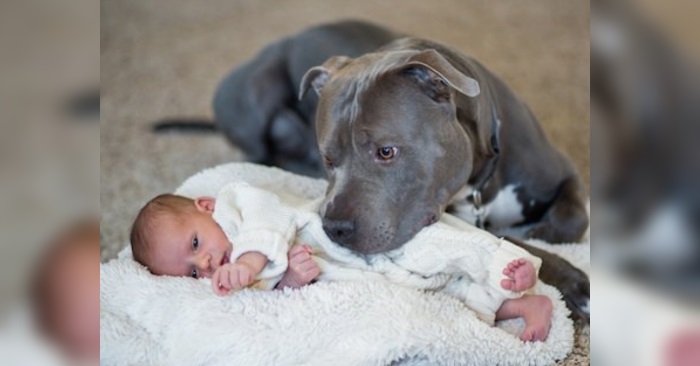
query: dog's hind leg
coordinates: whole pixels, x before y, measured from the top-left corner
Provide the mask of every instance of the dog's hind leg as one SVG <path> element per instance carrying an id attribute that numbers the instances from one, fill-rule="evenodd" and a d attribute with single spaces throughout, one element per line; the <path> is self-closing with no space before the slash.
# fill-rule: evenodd
<path id="1" fill-rule="evenodd" d="M 570 177 L 563 181 L 560 186 L 554 201 L 540 221 L 530 229 L 526 235 L 527 237 L 540 239 L 552 243 L 569 243 L 578 242 L 582 237 L 589 225 L 589 220 L 583 197 L 583 187 L 578 177 Z"/>
<path id="2" fill-rule="evenodd" d="M 292 171 L 315 176 L 321 176 L 322 168 L 320 161 L 320 156 L 317 151 L 314 133 L 312 129 L 295 110 L 288 108 L 281 108 L 272 119 L 269 134 L 269 141 L 275 160 L 275 164 Z M 305 171 L 306 167 L 311 170 L 309 172 Z M 298 168 L 292 165 L 299 165 Z"/>
<path id="3" fill-rule="evenodd" d="M 270 136 L 271 128 L 281 111 L 285 110 L 294 100 L 296 94 L 291 83 L 286 69 L 287 61 L 286 56 L 287 40 L 270 45 L 252 60 L 236 69 L 221 82 L 216 92 L 214 100 L 214 109 L 217 126 L 232 142 L 243 150 L 249 161 L 271 165 L 275 163 L 275 142 Z"/>

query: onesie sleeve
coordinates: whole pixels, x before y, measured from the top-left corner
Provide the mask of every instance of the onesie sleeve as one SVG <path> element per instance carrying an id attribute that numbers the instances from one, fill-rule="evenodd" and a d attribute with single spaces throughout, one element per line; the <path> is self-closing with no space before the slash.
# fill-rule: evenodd
<path id="1" fill-rule="evenodd" d="M 262 253 L 268 258 L 269 262 L 256 279 L 267 279 L 278 277 L 286 271 L 288 264 L 287 254 L 296 232 L 293 210 L 282 203 L 276 194 L 250 185 L 244 182 L 234 182 L 222 188 L 217 197 L 213 217 L 222 228 L 233 245 L 233 249 L 230 260 L 232 262 L 245 253 L 255 251 Z"/>

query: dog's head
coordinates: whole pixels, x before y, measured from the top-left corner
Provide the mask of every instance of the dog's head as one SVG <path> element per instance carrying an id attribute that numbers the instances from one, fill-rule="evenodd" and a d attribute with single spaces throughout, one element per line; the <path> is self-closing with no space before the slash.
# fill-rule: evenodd
<path id="1" fill-rule="evenodd" d="M 475 149 L 482 144 L 475 121 L 473 127 L 461 125 L 458 119 L 477 120 L 464 115 L 456 100 L 473 99 L 480 94 L 479 82 L 458 70 L 439 53 L 433 49 L 422 51 L 411 50 L 370 53 L 355 59 L 340 56 L 331 58 L 321 66 L 310 69 L 302 79 L 300 98 L 312 87 L 319 95 L 316 120 L 316 130 L 319 149 L 328 172 L 329 186 L 321 211 L 324 229 L 331 239 L 343 246 L 360 253 L 378 253 L 397 248 L 409 240 L 422 228 L 437 221 L 451 199 L 467 182 L 472 172 Z"/>

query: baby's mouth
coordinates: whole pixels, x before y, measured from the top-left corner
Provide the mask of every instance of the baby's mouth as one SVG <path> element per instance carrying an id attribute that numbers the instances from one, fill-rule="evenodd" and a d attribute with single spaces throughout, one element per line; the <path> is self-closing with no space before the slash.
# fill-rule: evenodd
<path id="1" fill-rule="evenodd" d="M 228 263 L 229 263 L 229 254 L 225 252 L 220 262 L 220 266 L 222 266 Z"/>

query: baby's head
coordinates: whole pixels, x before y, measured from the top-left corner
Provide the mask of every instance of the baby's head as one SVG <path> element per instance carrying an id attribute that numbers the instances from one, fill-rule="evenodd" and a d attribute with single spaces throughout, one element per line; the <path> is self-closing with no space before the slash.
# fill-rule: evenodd
<path id="1" fill-rule="evenodd" d="M 149 201 L 140 211 L 133 225 L 130 238 L 133 255 L 135 260 L 145 266 L 154 274 L 160 275 L 202 277 L 210 278 L 221 265 L 228 263 L 232 247 L 225 234 L 212 216 L 216 201 L 210 197 L 203 197 L 192 199 L 171 194 L 162 194 Z"/>

